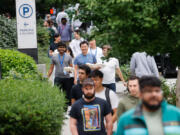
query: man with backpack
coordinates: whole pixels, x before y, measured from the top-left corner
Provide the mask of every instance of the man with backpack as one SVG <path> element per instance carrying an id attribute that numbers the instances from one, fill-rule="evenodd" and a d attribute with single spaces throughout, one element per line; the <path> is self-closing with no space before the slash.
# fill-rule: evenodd
<path id="1" fill-rule="evenodd" d="M 94 70 L 93 72 L 92 70 L 91 76 L 90 74 L 92 80 L 94 81 L 95 87 L 95 96 L 103 99 L 107 101 L 112 110 L 112 114 L 113 114 L 112 116 L 113 124 L 116 120 L 117 111 L 118 103 L 118 97 L 114 91 L 110 89 L 103 86 L 102 83 L 103 78 L 103 74 L 102 72 L 98 70 Z"/>

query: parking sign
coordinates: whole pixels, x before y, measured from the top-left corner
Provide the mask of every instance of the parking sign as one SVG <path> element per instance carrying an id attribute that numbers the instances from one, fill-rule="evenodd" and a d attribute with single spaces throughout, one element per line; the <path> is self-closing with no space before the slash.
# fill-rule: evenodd
<path id="1" fill-rule="evenodd" d="M 17 26 L 18 44 L 18 49 L 36 48 L 37 48 L 37 43 L 36 26 L 36 19 L 35 0 L 16 0 L 16 10 L 17 22 Z"/>

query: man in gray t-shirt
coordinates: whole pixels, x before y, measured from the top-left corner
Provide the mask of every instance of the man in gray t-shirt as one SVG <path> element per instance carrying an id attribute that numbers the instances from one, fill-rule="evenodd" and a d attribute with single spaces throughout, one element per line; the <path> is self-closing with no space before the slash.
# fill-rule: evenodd
<path id="1" fill-rule="evenodd" d="M 66 98 L 68 99 L 70 105 L 70 97 L 71 85 L 69 85 L 70 81 L 71 81 L 70 78 L 69 73 L 64 70 L 64 67 L 70 67 L 68 66 L 72 67 L 72 57 L 69 55 L 65 53 L 66 49 L 66 44 L 62 42 L 58 43 L 58 51 L 59 53 L 53 56 L 52 59 L 51 65 L 48 73 L 48 78 L 50 77 L 53 71 L 55 65 L 55 75 L 54 84 L 58 86 L 64 90 L 66 94 Z"/>

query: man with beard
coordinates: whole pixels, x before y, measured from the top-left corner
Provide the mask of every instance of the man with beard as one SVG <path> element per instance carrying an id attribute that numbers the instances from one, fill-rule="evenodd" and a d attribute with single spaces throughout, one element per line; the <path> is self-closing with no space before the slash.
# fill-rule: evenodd
<path id="1" fill-rule="evenodd" d="M 77 84 L 75 86 L 74 84 L 71 90 L 71 104 L 74 104 L 74 102 L 81 98 L 82 98 L 83 93 L 82 90 L 82 82 L 89 77 L 89 75 L 91 71 L 91 70 L 88 66 L 84 64 L 85 65 L 80 65 L 79 67 L 78 74 L 78 78 L 79 80 Z"/>
<path id="2" fill-rule="evenodd" d="M 82 84 L 83 98 L 80 99 L 75 102 L 72 106 L 70 113 L 70 127 L 72 134 L 73 135 L 112 135 L 112 119 L 111 110 L 108 104 L 105 100 L 95 97 L 94 83 L 92 79 L 88 78 L 89 79 L 84 80 Z M 104 123 L 104 119 L 105 117 L 106 129 Z"/>
<path id="3" fill-rule="evenodd" d="M 122 115 L 118 123 L 118 128 L 116 134 L 117 135 L 180 135 L 180 110 L 174 106 L 170 105 L 163 100 L 163 93 L 161 89 L 161 82 L 157 77 L 153 76 L 144 76 L 139 80 L 140 88 L 140 96 L 141 102 L 136 108 L 129 111 Z"/>

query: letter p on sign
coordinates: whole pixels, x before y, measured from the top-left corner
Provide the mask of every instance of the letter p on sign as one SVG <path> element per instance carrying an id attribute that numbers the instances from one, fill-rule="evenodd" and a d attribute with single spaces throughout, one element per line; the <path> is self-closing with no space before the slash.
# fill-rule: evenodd
<path id="1" fill-rule="evenodd" d="M 24 18 L 28 18 L 32 16 L 33 12 L 33 9 L 31 5 L 27 4 L 22 4 L 19 8 L 19 12 L 20 16 Z"/>
<path id="2" fill-rule="evenodd" d="M 25 17 L 26 13 L 30 12 L 29 11 L 29 7 L 23 7 L 23 14 Z"/>

